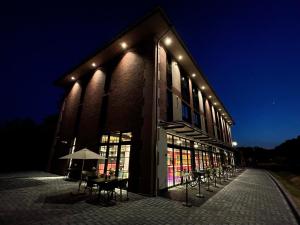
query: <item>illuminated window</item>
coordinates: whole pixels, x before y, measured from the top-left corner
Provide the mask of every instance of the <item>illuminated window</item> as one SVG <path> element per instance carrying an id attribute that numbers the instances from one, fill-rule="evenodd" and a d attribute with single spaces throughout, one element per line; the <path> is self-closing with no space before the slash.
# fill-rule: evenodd
<path id="1" fill-rule="evenodd" d="M 167 134 L 167 143 L 169 144 L 173 144 L 172 135 Z"/>
<path id="2" fill-rule="evenodd" d="M 132 133 L 130 132 L 126 133 L 122 133 L 121 137 L 122 135 L 122 142 L 129 141 L 131 141 L 132 135 Z"/>
<path id="3" fill-rule="evenodd" d="M 119 141 L 120 137 L 118 133 L 114 133 L 116 134 L 111 134 L 110 137 L 109 142 L 112 143 L 119 143 Z"/>
<path id="4" fill-rule="evenodd" d="M 99 174 L 104 174 L 105 164 L 105 160 L 99 160 L 99 164 L 98 168 Z M 107 146 L 100 146 L 100 155 L 104 157 L 106 157 Z"/>
<path id="5" fill-rule="evenodd" d="M 107 166 L 106 174 L 109 175 L 110 173 L 110 172 L 114 175 L 115 175 L 117 166 L 117 158 L 118 146 L 116 145 L 110 145 L 109 148 L 109 153 L 107 161 L 108 161 Z"/>
<path id="6" fill-rule="evenodd" d="M 119 133 L 121 132 L 114 132 L 109 134 L 109 133 L 102 135 L 101 140 L 100 147 L 99 152 L 100 150 L 100 155 L 106 157 L 106 160 L 99 160 L 98 168 L 99 174 L 104 174 L 108 175 L 117 176 L 121 178 L 129 178 L 129 167 L 130 151 L 131 147 L 130 143 L 132 138 L 132 132 Z"/>
<path id="7" fill-rule="evenodd" d="M 118 177 L 123 178 L 128 178 L 129 176 L 129 166 L 130 152 L 131 146 L 129 145 L 121 145 L 120 159 L 119 166 L 119 170 Z"/>
<path id="8" fill-rule="evenodd" d="M 102 135 L 101 142 L 102 143 L 107 143 L 108 141 L 108 135 Z"/>

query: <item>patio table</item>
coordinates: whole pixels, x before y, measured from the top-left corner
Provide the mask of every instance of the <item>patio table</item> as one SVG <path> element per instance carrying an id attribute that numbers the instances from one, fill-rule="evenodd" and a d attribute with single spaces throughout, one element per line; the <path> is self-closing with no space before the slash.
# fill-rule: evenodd
<path id="1" fill-rule="evenodd" d="M 112 199 L 112 197 L 114 189 L 118 187 L 120 182 L 124 179 L 114 178 L 109 179 L 105 178 L 95 178 L 97 179 L 92 179 L 88 181 L 93 185 L 94 184 L 96 184 L 98 187 L 98 200 L 100 200 L 101 196 L 101 192 L 102 190 L 106 190 L 108 193 L 107 203 L 108 202 Z M 109 194 L 109 191 L 111 191 L 111 194 Z"/>

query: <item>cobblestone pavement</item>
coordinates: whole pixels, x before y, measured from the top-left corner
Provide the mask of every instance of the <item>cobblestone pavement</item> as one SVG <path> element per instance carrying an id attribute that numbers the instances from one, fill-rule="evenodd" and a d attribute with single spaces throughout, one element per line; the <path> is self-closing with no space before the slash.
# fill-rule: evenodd
<path id="1" fill-rule="evenodd" d="M 22 173 L 6 175 L 0 175 L 0 224 L 104 224 L 162 224 L 166 225 L 185 224 L 213 224 L 217 225 L 224 224 L 250 224 L 291 225 L 297 223 L 282 195 L 272 181 L 264 171 L 248 169 L 200 206 L 188 208 L 182 206 L 181 202 L 161 197 L 145 197 L 130 193 L 130 200 L 122 202 L 118 201 L 115 206 L 105 207 L 86 200 L 86 196 L 72 196 L 69 192 L 76 190 L 77 183 L 64 181 L 61 177 L 42 172 Z"/>

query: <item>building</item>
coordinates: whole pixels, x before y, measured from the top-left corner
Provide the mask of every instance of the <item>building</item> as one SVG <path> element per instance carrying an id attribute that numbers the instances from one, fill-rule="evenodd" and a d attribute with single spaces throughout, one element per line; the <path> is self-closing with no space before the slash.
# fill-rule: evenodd
<path id="1" fill-rule="evenodd" d="M 90 160 L 86 166 L 97 166 L 99 173 L 107 173 L 112 169 L 118 177 L 129 177 L 129 188 L 132 192 L 154 195 L 159 191 L 181 183 L 180 171 L 188 171 L 229 164 L 234 164 L 231 129 L 233 120 L 190 54 L 179 36 L 163 12 L 157 9 L 134 26 L 122 33 L 107 45 L 70 71 L 58 79 L 55 83 L 66 90 L 58 124 L 57 131 L 49 163 L 49 171 L 62 174 L 71 163 L 57 158 L 85 147 L 107 157 L 105 161 Z"/>

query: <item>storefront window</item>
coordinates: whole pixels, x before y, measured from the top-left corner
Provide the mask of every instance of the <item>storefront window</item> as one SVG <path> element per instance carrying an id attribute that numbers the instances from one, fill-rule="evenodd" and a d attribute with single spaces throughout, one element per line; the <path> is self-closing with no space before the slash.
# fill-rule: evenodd
<path id="1" fill-rule="evenodd" d="M 118 177 L 123 178 L 128 178 L 129 176 L 129 168 L 130 150 L 131 146 L 129 145 L 121 145 L 120 160 L 119 166 L 119 170 Z"/>
<path id="2" fill-rule="evenodd" d="M 175 179 L 175 185 L 181 183 L 181 170 L 182 172 L 181 166 L 180 153 L 180 149 L 174 149 L 174 163 Z"/>
<path id="3" fill-rule="evenodd" d="M 173 150 L 172 148 L 168 148 L 167 159 L 167 165 L 168 169 L 167 167 L 168 173 L 168 187 L 173 186 L 174 184 L 174 165 L 173 154 Z"/>
<path id="4" fill-rule="evenodd" d="M 167 134 L 167 143 L 169 144 L 173 144 L 172 135 Z"/>
<path id="5" fill-rule="evenodd" d="M 114 176 L 116 172 L 117 159 L 117 155 L 118 147 L 117 145 L 113 145 L 109 146 L 109 153 L 108 158 L 107 169 L 106 174 L 109 175 L 110 173 L 111 172 L 112 172 Z"/>
<path id="6" fill-rule="evenodd" d="M 103 160 L 99 160 L 98 169 L 99 174 L 114 175 L 123 178 L 129 178 L 129 171 L 130 151 L 131 147 L 130 143 L 132 138 L 132 133 L 128 132 L 124 133 L 115 132 L 110 134 L 103 134 L 101 138 L 100 149 L 100 155 L 108 159 Z"/>
<path id="7" fill-rule="evenodd" d="M 99 167 L 98 165 L 99 174 L 104 174 L 105 164 L 105 160 L 99 160 Z M 100 155 L 104 157 L 106 157 L 107 146 L 101 146 L 100 149 Z"/>

